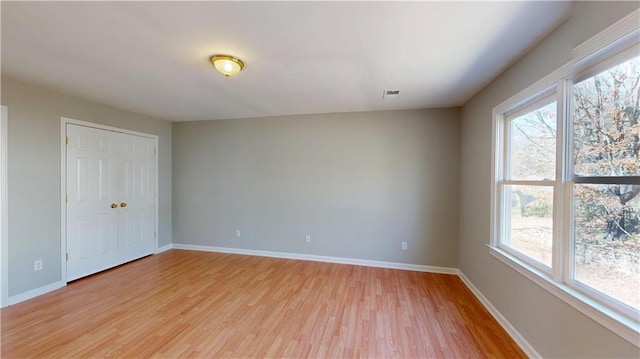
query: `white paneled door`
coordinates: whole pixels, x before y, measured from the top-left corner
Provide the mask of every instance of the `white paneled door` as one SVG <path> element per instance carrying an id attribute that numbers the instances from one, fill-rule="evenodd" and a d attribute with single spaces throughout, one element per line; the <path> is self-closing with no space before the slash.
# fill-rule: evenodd
<path id="1" fill-rule="evenodd" d="M 67 123 L 66 131 L 67 141 L 66 167 L 67 194 L 66 201 L 66 222 L 67 281 L 71 281 L 153 253 L 155 249 L 155 187 L 156 179 L 154 139 L 145 137 Z"/>
<path id="2" fill-rule="evenodd" d="M 120 156 L 118 163 L 118 193 L 119 197 L 118 220 L 118 236 L 119 262 L 124 263 L 153 253 L 155 249 L 155 240 L 154 236 L 155 224 L 155 201 L 154 196 L 156 179 L 155 178 L 155 164 L 154 143 L 152 139 L 137 136 L 120 134 L 118 144 Z"/>

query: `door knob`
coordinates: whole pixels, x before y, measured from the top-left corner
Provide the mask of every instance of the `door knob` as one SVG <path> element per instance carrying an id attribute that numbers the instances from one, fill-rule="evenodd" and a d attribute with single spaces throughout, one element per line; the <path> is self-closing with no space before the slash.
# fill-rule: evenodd
<path id="1" fill-rule="evenodd" d="M 110 207 L 113 208 L 117 208 L 118 206 L 116 203 L 112 203 Z"/>
<path id="2" fill-rule="evenodd" d="M 125 202 L 121 202 L 120 205 L 122 207 L 126 207 L 127 205 L 127 203 Z"/>

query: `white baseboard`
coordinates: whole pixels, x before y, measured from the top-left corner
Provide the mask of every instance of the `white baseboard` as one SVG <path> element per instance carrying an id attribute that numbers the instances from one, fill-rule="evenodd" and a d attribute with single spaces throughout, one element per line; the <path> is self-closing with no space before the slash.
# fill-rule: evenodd
<path id="1" fill-rule="evenodd" d="M 155 252 L 155 254 L 156 254 L 164 252 L 173 248 L 172 244 L 170 244 L 160 247 L 159 246 Z"/>
<path id="2" fill-rule="evenodd" d="M 384 268 L 426 272 L 448 274 L 458 274 L 459 270 L 455 268 L 431 266 L 400 263 L 370 260 L 325 256 L 292 253 L 242 249 L 237 248 L 221 247 L 181 244 L 174 243 L 171 247 L 177 249 L 213 252 L 235 254 L 260 256 L 277 258 L 313 261 L 341 264 L 347 264 L 363 266 Z"/>
<path id="3" fill-rule="evenodd" d="M 529 343 L 493 305 L 473 284 L 461 271 L 458 271 L 458 275 L 464 283 L 485 307 L 489 312 L 511 337 L 516 342 L 529 358 L 543 358 Z"/>
<path id="4" fill-rule="evenodd" d="M 24 292 L 14 296 L 10 296 L 8 299 L 8 305 L 13 305 L 42 295 L 61 288 L 66 286 L 66 282 L 58 281 L 53 283 L 37 288 Z"/>

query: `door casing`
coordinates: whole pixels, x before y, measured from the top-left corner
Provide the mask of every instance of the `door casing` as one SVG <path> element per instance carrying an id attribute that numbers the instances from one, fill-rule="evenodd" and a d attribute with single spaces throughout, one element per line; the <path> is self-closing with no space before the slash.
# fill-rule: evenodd
<path id="1" fill-rule="evenodd" d="M 0 176 L 0 237 L 0 307 L 8 306 L 8 215 L 8 165 L 7 161 L 8 157 L 7 153 L 8 147 L 8 118 L 8 110 L 7 106 L 1 105 L 0 112 Z"/>

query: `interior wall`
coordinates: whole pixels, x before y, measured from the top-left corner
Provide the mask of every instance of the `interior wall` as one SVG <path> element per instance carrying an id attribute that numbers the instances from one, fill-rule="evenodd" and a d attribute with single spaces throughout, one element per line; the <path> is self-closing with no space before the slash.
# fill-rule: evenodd
<path id="1" fill-rule="evenodd" d="M 573 6 L 571 17 L 491 84 L 473 98 L 463 107 L 461 137 L 461 202 L 459 264 L 461 270 L 543 357 L 571 357 L 575 358 L 598 357 L 612 357 L 636 358 L 640 356 L 640 349 L 594 321 L 516 272 L 490 255 L 487 245 L 490 241 L 490 210 L 492 127 L 492 108 L 571 60 L 572 49 L 639 7 L 637 2 L 576 2 Z"/>
<path id="2" fill-rule="evenodd" d="M 171 158 L 172 154 L 172 130 L 170 122 L 138 115 L 111 107 L 83 100 L 2 76 L 2 104 L 8 106 L 8 167 L 9 237 L 8 244 L 9 268 L 8 272 L 9 286 L 9 297 L 62 280 L 60 251 L 61 239 L 60 187 L 61 165 L 60 151 L 61 117 L 69 118 L 157 135 L 159 140 L 159 246 L 170 244 L 172 240 Z M 43 270 L 34 273 L 33 261 L 43 259 Z"/>
<path id="3" fill-rule="evenodd" d="M 318 255 L 457 268 L 459 165 L 459 109 L 371 112 L 297 116 L 221 121 L 173 123 L 174 243 Z M 407 242 L 408 250 L 401 250 L 401 242 Z M 305 243 L 305 235 L 311 235 L 311 243 Z M 241 230 L 241 237 L 235 237 L 235 229 Z"/>

